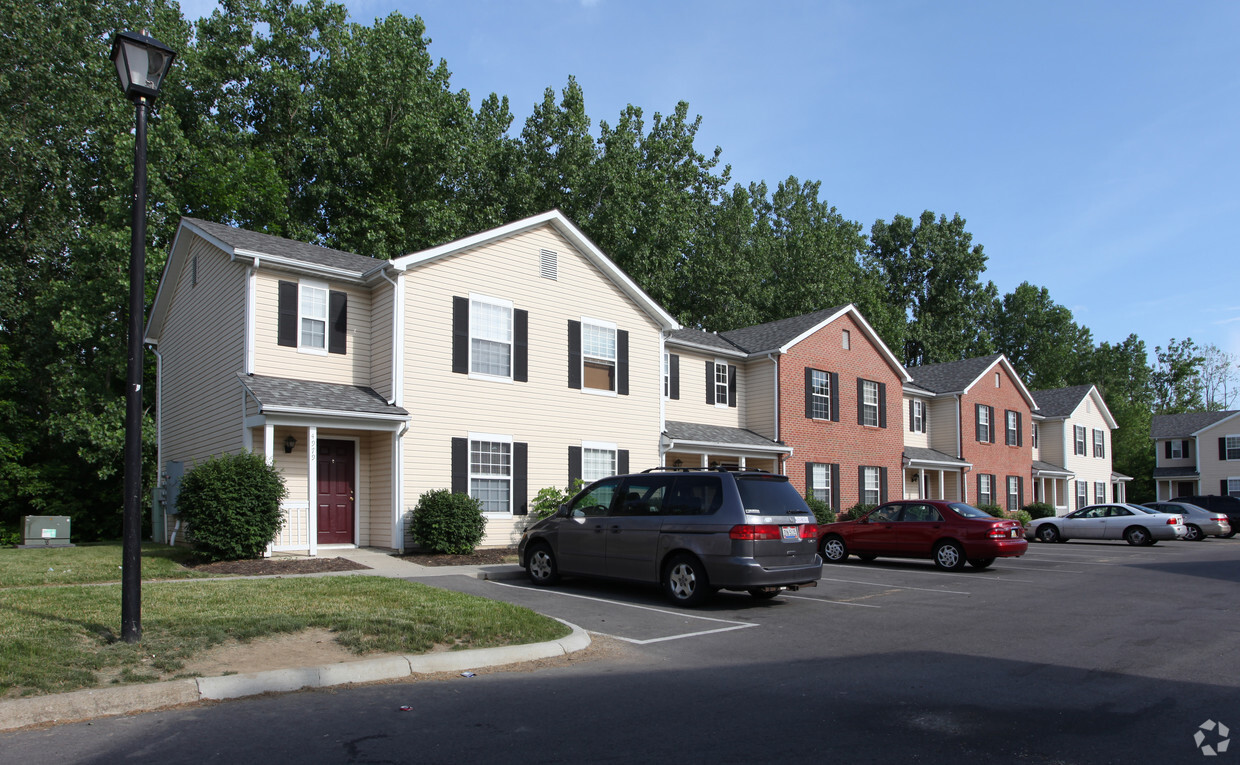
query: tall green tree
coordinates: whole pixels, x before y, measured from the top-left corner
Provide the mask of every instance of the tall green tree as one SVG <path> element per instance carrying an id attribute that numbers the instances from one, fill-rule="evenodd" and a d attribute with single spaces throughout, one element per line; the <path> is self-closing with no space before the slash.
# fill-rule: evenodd
<path id="1" fill-rule="evenodd" d="M 1093 384 L 1097 386 L 1118 426 L 1112 436 L 1112 462 L 1114 470 L 1133 478 L 1126 493 L 1131 501 L 1146 501 L 1155 499 L 1153 482 L 1154 456 L 1150 435 L 1154 394 L 1152 380 L 1153 371 L 1149 363 L 1145 344 L 1134 333 L 1119 343 L 1101 342 L 1089 353 L 1077 379 L 1069 380 L 1069 384 Z"/>
<path id="2" fill-rule="evenodd" d="M 995 351 L 1005 354 L 1025 383 L 1033 389 L 1049 389 L 1068 386 L 1072 380 L 1080 379 L 1093 349 L 1092 335 L 1088 329 L 1077 325 L 1070 310 L 1054 302 L 1045 287 L 1037 287 L 1026 281 L 1004 296 L 993 316 L 989 331 L 993 338 Z"/>
<path id="3" fill-rule="evenodd" d="M 1156 414 L 1174 414 L 1202 410 L 1205 406 L 1201 376 L 1206 357 L 1190 337 L 1180 341 L 1172 338 L 1166 348 L 1159 346 L 1155 348 L 1156 362 L 1150 378 L 1153 392 L 1153 409 Z"/>

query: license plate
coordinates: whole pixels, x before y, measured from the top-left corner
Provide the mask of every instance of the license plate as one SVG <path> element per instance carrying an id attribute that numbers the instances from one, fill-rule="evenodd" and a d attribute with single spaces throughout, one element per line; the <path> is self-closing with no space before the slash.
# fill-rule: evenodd
<path id="1" fill-rule="evenodd" d="M 800 537 L 798 526 L 781 526 L 781 533 L 783 541 L 798 541 Z"/>
<path id="2" fill-rule="evenodd" d="M 1010 532 L 1010 537 L 1012 538 L 1016 538 L 1020 535 L 1018 529 L 1012 529 Z"/>

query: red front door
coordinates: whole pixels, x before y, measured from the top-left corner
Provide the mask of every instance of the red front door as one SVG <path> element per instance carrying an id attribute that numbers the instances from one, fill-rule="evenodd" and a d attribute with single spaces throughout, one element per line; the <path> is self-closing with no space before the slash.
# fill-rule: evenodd
<path id="1" fill-rule="evenodd" d="M 354 510 L 354 443 L 350 441 L 328 440 L 319 440 L 317 464 L 317 544 L 348 544 L 354 542 L 353 526 Z"/>

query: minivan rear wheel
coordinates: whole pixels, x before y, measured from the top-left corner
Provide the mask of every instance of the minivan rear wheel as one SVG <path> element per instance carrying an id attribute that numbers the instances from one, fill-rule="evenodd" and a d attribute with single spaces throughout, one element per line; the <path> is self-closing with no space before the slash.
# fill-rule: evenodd
<path id="1" fill-rule="evenodd" d="M 686 554 L 680 554 L 675 556 L 665 565 L 662 580 L 663 589 L 671 601 L 676 605 L 684 607 L 691 607 L 699 605 L 707 598 L 711 591 L 705 568 L 697 558 Z"/>
<path id="2" fill-rule="evenodd" d="M 538 543 L 529 551 L 526 562 L 526 570 L 529 577 L 535 585 L 542 586 L 553 584 L 559 579 L 558 566 L 553 552 L 547 543 Z"/>

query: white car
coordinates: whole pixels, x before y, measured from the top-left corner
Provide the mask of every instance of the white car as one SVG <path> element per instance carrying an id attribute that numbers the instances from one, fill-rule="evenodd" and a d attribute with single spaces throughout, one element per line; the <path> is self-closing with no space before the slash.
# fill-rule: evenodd
<path id="1" fill-rule="evenodd" d="M 1218 511 L 1210 511 L 1190 503 L 1179 501 L 1157 502 L 1144 503 L 1145 507 L 1161 512 L 1183 515 L 1187 531 L 1186 540 L 1191 541 L 1203 541 L 1206 536 L 1230 537 L 1233 530 L 1227 515 Z"/>
<path id="2" fill-rule="evenodd" d="M 1122 539 L 1133 545 L 1151 545 L 1161 540 L 1183 539 L 1187 532 L 1182 515 L 1158 512 L 1138 505 L 1114 503 L 1087 506 L 1061 517 L 1040 518 L 1030 523 L 1025 530 L 1026 539 L 1044 542 L 1062 542 L 1071 539 L 1091 540 Z"/>

